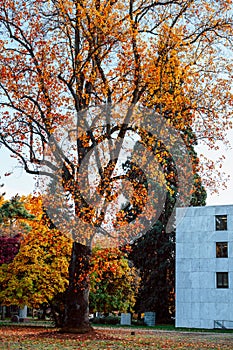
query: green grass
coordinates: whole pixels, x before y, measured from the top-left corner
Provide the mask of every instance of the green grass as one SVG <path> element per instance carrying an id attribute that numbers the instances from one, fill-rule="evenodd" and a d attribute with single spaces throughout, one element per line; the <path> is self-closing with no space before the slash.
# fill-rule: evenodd
<path id="1" fill-rule="evenodd" d="M 149 326 L 133 325 L 129 326 L 125 325 L 116 325 L 98 324 L 93 325 L 96 327 L 109 328 L 122 328 L 126 329 L 128 328 L 134 330 L 132 329 L 151 330 L 161 330 L 168 331 L 187 332 L 200 332 L 219 333 L 233 333 L 233 329 L 210 329 L 190 328 L 186 328 L 176 327 L 173 325 L 164 325 L 164 324 L 153 326 Z"/>
<path id="2" fill-rule="evenodd" d="M 177 328 L 173 325 L 161 324 L 159 324 L 155 326 L 148 326 L 136 325 L 126 326 L 118 324 L 118 325 L 99 324 L 95 324 L 92 326 L 99 328 L 109 328 L 118 329 L 116 328 L 130 329 L 135 330 L 133 329 L 148 330 L 162 330 L 166 331 L 189 332 L 196 332 L 219 333 L 233 333 L 233 329 L 210 329 L 188 328 L 180 328 L 182 327 Z M 10 322 L 12 321 L 10 319 L 4 320 L 0 320 L 0 327 L 8 326 L 29 327 L 55 328 L 54 327 L 54 325 L 52 321 L 46 320 L 39 320 L 31 318 L 27 318 L 29 319 L 25 322 L 19 323 Z"/>
<path id="3" fill-rule="evenodd" d="M 179 332 L 199 332 L 216 333 L 233 333 L 233 329 L 208 329 L 192 328 L 184 328 L 178 327 L 174 329 Z"/>
<path id="4" fill-rule="evenodd" d="M 50 328 L 54 328 L 54 325 L 52 321 L 44 320 L 39 320 L 31 318 L 27 318 L 27 321 L 23 322 L 11 322 L 11 320 L 9 319 L 4 320 L 0 320 L 0 327 L 4 327 L 5 326 L 10 327 L 8 326 L 26 327 L 35 327 Z"/>

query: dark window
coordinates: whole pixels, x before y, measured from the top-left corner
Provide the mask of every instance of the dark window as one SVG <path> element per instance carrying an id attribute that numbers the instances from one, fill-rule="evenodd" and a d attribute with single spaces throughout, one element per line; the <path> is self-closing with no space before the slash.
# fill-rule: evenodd
<path id="1" fill-rule="evenodd" d="M 217 288 L 228 288 L 228 272 L 218 272 L 216 273 L 217 281 Z"/>
<path id="2" fill-rule="evenodd" d="M 217 231 L 222 230 L 227 230 L 227 215 L 216 215 L 215 217 L 216 229 Z"/>
<path id="3" fill-rule="evenodd" d="M 216 257 L 219 258 L 227 258 L 228 256 L 228 243 L 226 242 L 216 242 Z"/>

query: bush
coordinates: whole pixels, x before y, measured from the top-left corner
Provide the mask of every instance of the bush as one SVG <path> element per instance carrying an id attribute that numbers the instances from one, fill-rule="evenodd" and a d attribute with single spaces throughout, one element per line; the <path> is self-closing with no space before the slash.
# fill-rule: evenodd
<path id="1" fill-rule="evenodd" d="M 108 316 L 106 317 L 105 318 L 105 324 L 115 325 L 120 323 L 120 318 L 116 316 Z"/>
<path id="2" fill-rule="evenodd" d="M 97 317 L 94 317 L 90 319 L 90 322 L 94 324 L 101 324 L 101 318 Z"/>
<path id="3" fill-rule="evenodd" d="M 101 317 L 95 317 L 90 320 L 93 324 L 99 324 L 112 325 L 116 325 L 120 323 L 120 318 L 116 316 L 113 316 L 109 315 L 111 316 Z"/>
<path id="4" fill-rule="evenodd" d="M 132 321 L 132 325 L 137 326 L 144 326 L 147 324 L 145 324 L 143 319 L 139 320 L 137 320 L 133 319 Z"/>

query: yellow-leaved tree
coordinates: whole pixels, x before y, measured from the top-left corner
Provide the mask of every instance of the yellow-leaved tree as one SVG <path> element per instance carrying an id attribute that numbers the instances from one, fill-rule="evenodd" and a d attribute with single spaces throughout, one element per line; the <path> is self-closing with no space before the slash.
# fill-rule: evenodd
<path id="1" fill-rule="evenodd" d="M 90 282 L 91 286 L 90 293 L 90 304 L 92 312 L 100 312 L 107 314 L 114 311 L 121 312 L 125 312 L 132 311 L 136 300 L 140 279 L 137 271 L 134 267 L 130 265 L 127 252 L 123 252 L 118 248 L 109 248 L 103 249 L 95 248 L 91 260 L 91 265 Z"/>
<path id="2" fill-rule="evenodd" d="M 43 211 L 41 197 L 25 196 L 20 199 L 21 205 L 27 209 L 27 213 L 30 213 L 31 218 L 21 219 L 28 227 L 28 231 L 21 234 L 19 243 L 20 247 L 18 252 L 10 262 L 3 263 L 0 267 L 0 302 L 4 305 L 18 305 L 22 307 L 25 305 L 37 308 L 43 303 L 49 303 L 56 295 L 65 291 L 68 285 L 68 269 L 72 246 L 71 238 L 63 234 L 51 226 Z"/>

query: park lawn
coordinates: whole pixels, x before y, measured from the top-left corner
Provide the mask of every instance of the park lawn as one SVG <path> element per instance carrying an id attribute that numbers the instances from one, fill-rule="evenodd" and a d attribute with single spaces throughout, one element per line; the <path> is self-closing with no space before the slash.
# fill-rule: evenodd
<path id="1" fill-rule="evenodd" d="M 132 334 L 132 329 L 122 329 L 116 328 L 106 329 L 96 328 L 92 334 L 85 335 L 69 334 L 60 334 L 57 330 L 35 327 L 5 326 L 0 328 L 0 344 L 1 349 L 18 350 L 34 349 L 41 350 L 70 349 L 80 349 L 101 350 L 107 349 L 112 350 L 119 349 L 123 350 L 170 349 L 204 349 L 233 350 L 233 334 L 215 333 L 198 333 L 174 332 L 159 331 L 135 330 L 135 334 Z"/>

